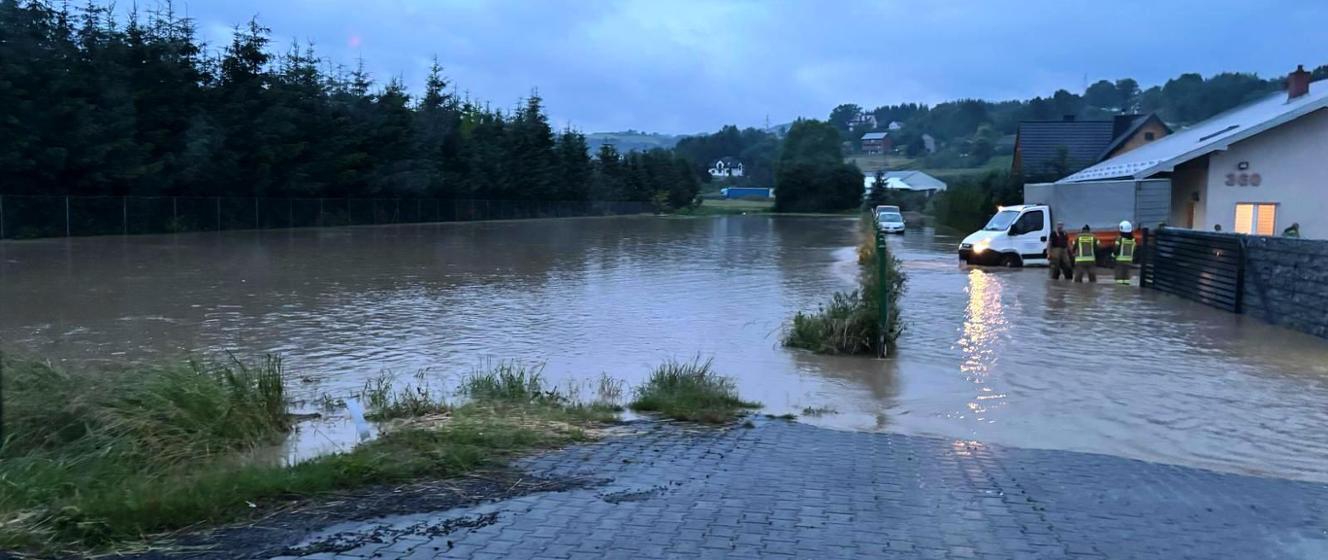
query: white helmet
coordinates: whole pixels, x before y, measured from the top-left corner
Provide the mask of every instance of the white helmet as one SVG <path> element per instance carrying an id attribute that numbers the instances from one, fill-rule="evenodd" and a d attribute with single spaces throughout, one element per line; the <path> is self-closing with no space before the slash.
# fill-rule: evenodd
<path id="1" fill-rule="evenodd" d="M 1133 229 L 1132 224 L 1127 220 L 1125 221 L 1121 221 L 1119 225 L 1119 231 L 1122 233 L 1132 233 Z"/>

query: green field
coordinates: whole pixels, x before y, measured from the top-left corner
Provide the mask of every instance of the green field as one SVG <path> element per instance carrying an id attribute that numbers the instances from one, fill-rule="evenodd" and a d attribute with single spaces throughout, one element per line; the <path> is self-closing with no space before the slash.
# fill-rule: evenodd
<path id="1" fill-rule="evenodd" d="M 720 199 L 705 199 L 699 207 L 678 212 L 685 215 L 709 215 L 763 213 L 772 211 L 774 205 L 774 200 L 748 200 L 738 199 L 734 200 Z"/>

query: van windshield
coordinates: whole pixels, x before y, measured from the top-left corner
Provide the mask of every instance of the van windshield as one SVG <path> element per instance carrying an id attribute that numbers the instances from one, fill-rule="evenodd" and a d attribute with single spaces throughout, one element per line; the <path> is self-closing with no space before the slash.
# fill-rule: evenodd
<path id="1" fill-rule="evenodd" d="M 983 229 L 985 231 L 1006 231 L 1019 215 L 1019 210 L 1003 210 L 994 215 Z"/>

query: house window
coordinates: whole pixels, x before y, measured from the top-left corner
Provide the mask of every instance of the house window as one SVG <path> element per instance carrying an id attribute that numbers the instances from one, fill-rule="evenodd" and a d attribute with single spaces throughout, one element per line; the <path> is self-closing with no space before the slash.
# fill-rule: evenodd
<path id="1" fill-rule="evenodd" d="M 1155 133 L 1153 132 L 1145 132 L 1144 135 L 1144 139 L 1147 141 L 1153 141 L 1155 138 Z"/>
<path id="2" fill-rule="evenodd" d="M 1236 207 L 1234 232 L 1238 233 L 1268 236 L 1274 235 L 1276 219 L 1277 205 L 1273 203 L 1238 203 Z"/>

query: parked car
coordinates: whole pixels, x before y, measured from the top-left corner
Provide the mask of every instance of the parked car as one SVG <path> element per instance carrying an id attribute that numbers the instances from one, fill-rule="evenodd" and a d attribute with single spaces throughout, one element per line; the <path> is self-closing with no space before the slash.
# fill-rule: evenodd
<path id="1" fill-rule="evenodd" d="M 901 214 L 897 212 L 890 212 L 882 212 L 877 215 L 877 226 L 880 231 L 888 233 L 896 233 L 901 234 L 905 233 L 906 225 L 904 220 Z"/>

